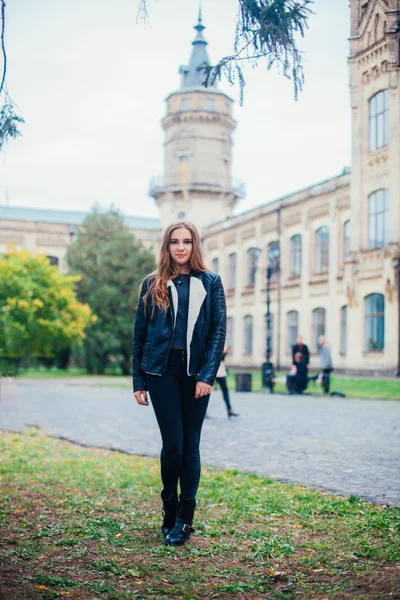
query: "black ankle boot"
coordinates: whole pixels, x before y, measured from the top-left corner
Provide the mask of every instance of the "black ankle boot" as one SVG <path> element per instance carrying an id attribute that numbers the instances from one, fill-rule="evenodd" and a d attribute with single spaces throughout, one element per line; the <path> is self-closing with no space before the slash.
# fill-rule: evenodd
<path id="1" fill-rule="evenodd" d="M 174 526 L 177 517 L 178 499 L 176 492 L 171 493 L 166 499 L 164 496 L 164 491 L 162 491 L 161 496 L 163 503 L 162 513 L 163 515 L 162 532 L 164 536 L 167 536 L 170 531 Z"/>
<path id="2" fill-rule="evenodd" d="M 192 527 L 193 518 L 196 505 L 196 499 L 186 499 L 181 496 L 180 497 L 178 512 L 176 522 L 174 526 L 165 539 L 166 545 L 177 546 L 184 545 L 194 530 Z"/>

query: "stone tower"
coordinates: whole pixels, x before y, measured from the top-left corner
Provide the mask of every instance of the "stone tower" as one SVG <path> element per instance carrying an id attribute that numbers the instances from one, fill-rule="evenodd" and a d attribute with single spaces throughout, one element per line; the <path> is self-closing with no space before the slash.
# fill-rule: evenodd
<path id="1" fill-rule="evenodd" d="M 203 67 L 210 64 L 206 48 L 207 44 L 203 36 L 204 25 L 199 11 L 198 24 L 194 27 L 196 33 L 189 65 L 180 67 L 181 80 L 179 89 L 166 98 L 166 115 L 161 122 L 165 132 L 164 153 L 164 175 L 157 177 L 153 177 L 150 184 L 150 193 L 159 207 L 161 224 L 163 229 L 172 222 L 185 219 L 194 222 L 201 232 L 209 223 L 220 221 L 232 215 L 232 211 L 237 202 L 244 194 L 244 185 L 231 178 L 231 160 L 232 142 L 231 135 L 236 123 L 232 116 L 232 99 L 214 85 L 206 88 L 202 84 L 205 78 Z"/>

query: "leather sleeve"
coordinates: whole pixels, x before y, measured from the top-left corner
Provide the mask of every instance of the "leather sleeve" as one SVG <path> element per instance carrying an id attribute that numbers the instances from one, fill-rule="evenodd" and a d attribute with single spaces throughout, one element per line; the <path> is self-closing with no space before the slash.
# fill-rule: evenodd
<path id="1" fill-rule="evenodd" d="M 226 338 L 226 304 L 225 295 L 222 282 L 220 276 L 217 274 L 211 286 L 211 321 L 210 334 L 206 342 L 205 354 L 197 380 L 213 385 L 221 362 Z"/>
<path id="2" fill-rule="evenodd" d="M 143 282 L 141 287 L 135 322 L 134 329 L 132 361 L 133 383 L 133 387 L 134 391 L 141 390 L 147 390 L 146 379 L 146 373 L 140 368 L 143 352 L 143 348 L 146 341 L 148 326 L 148 319 L 144 307 L 143 297 L 147 289 L 148 279 L 146 278 Z"/>

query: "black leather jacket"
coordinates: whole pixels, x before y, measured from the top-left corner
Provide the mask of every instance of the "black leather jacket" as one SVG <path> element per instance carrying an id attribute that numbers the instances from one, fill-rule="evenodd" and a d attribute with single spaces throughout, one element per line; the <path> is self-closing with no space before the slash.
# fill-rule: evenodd
<path id="1" fill-rule="evenodd" d="M 195 375 L 197 380 L 213 385 L 221 360 L 225 343 L 226 331 L 226 307 L 225 296 L 221 279 L 218 274 L 208 271 L 204 273 L 192 273 L 190 285 L 188 328 L 188 362 L 187 369 L 188 375 Z M 169 288 L 170 300 L 170 309 L 164 312 L 156 306 L 151 318 L 152 306 L 149 296 L 145 312 L 143 300 L 150 276 L 143 281 L 134 328 L 133 351 L 133 383 L 134 391 L 141 390 L 147 390 L 146 374 L 157 375 L 161 376 L 164 372 L 173 338 L 173 332 L 176 309 L 174 305 L 177 295 L 172 281 Z"/>

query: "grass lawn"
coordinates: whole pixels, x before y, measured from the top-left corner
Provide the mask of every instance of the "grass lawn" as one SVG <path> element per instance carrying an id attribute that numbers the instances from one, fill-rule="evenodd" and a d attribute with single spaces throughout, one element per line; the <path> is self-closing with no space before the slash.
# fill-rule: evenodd
<path id="1" fill-rule="evenodd" d="M 340 391 L 344 393 L 349 397 L 366 398 L 400 399 L 400 378 L 386 379 L 371 379 L 353 378 L 337 376 L 331 376 L 331 391 Z M 131 388 L 131 378 L 121 376 L 114 370 L 107 371 L 105 376 L 94 376 L 88 375 L 84 369 L 75 367 L 67 370 L 39 368 L 41 369 L 29 369 L 23 372 L 19 378 L 33 378 L 37 379 L 54 378 L 72 378 L 81 377 L 92 378 L 96 385 L 101 385 Z M 252 391 L 257 392 L 262 391 L 261 380 L 261 372 L 252 373 Z M 228 385 L 230 390 L 234 391 L 236 387 L 235 372 L 230 372 L 228 376 Z M 321 385 L 309 383 L 309 392 L 316 394 L 322 394 Z M 286 393 L 286 383 L 278 382 L 275 387 L 276 393 Z M 280 373 L 277 375 L 284 375 L 287 373 Z"/>
<path id="2" fill-rule="evenodd" d="M 345 393 L 347 397 L 366 398 L 400 399 L 400 378 L 386 379 L 368 379 L 333 376 L 331 378 L 331 391 L 339 391 Z M 262 391 L 261 378 L 261 372 L 252 373 L 252 391 Z M 323 394 L 321 386 L 310 382 L 308 391 L 313 394 Z M 236 385 L 235 381 L 235 373 L 230 372 L 228 376 L 228 383 L 229 389 L 234 390 Z M 277 382 L 275 388 L 276 393 L 286 393 L 286 383 Z M 281 377 L 287 373 L 279 373 Z"/>
<path id="3" fill-rule="evenodd" d="M 74 600 L 186 599 L 277 600 L 400 599 L 400 510 L 363 502 L 355 497 L 344 498 L 235 471 L 204 469 L 195 524 L 196 532 L 184 548 L 169 548 L 163 545 L 160 528 L 159 475 L 158 461 L 104 450 L 83 448 L 45 436 L 34 429 L 22 434 L 0 433 L 0 512 L 2 535 L 0 546 L 0 600 L 26 600 L 70 598 Z"/>

